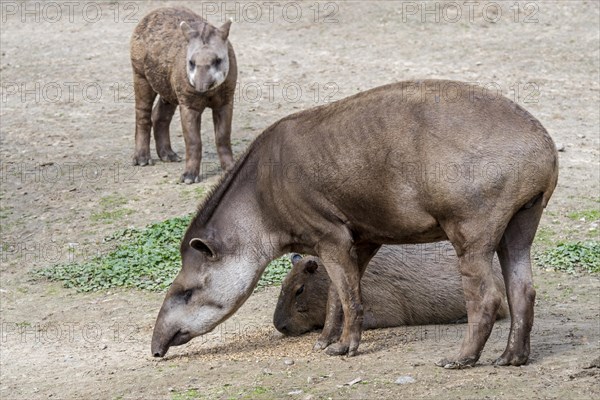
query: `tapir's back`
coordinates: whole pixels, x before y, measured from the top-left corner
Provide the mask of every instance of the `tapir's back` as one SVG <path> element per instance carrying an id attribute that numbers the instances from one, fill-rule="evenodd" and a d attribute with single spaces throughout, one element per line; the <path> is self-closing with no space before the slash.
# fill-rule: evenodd
<path id="1" fill-rule="evenodd" d="M 355 230 L 374 232 L 370 240 L 390 243 L 389 237 L 395 236 L 398 242 L 423 242 L 443 239 L 445 234 L 436 228 L 440 215 L 446 215 L 450 208 L 456 213 L 471 212 L 485 203 L 491 205 L 497 203 L 482 200 L 492 198 L 501 202 L 508 198 L 506 213 L 512 213 L 541 192 L 547 200 L 556 185 L 557 171 L 557 153 L 553 142 L 541 124 L 522 107 L 494 92 L 460 82 L 436 80 L 395 83 L 370 90 L 328 105 L 315 108 L 295 114 L 274 125 L 275 157 L 281 155 L 284 174 L 269 182 L 277 187 L 279 193 L 293 193 L 295 206 L 302 208 L 303 201 L 325 207 L 335 205 L 336 211 L 350 218 L 348 222 Z"/>

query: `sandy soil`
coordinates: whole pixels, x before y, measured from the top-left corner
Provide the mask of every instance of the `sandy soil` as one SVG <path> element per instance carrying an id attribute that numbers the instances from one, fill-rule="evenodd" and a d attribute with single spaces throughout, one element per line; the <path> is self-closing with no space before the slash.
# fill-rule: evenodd
<path id="1" fill-rule="evenodd" d="M 466 325 L 407 327 L 366 332 L 357 358 L 346 359 L 311 352 L 315 334 L 293 339 L 276 336 L 271 320 L 278 288 L 256 292 L 237 314 L 211 334 L 172 350 L 163 361 L 149 357 L 152 326 L 164 295 L 130 290 L 80 294 L 56 284 L 31 280 L 30 270 L 73 259 L 80 260 L 108 250 L 101 238 L 113 231 L 190 213 L 195 209 L 200 191 L 215 182 L 217 161 L 210 117 L 203 119 L 203 182 L 190 186 L 176 184 L 184 164 L 178 163 L 132 168 L 134 118 L 128 40 L 136 22 L 160 2 L 1 2 L 1 178 L 0 391 L 1 398 L 99 398 L 108 399 L 169 398 L 435 398 L 599 398 L 599 370 L 600 283 L 597 276 L 556 273 L 537 266 L 534 272 L 538 293 L 530 364 L 516 368 L 496 368 L 490 365 L 505 347 L 509 322 L 499 321 L 476 368 L 451 372 L 434 366 L 436 360 L 457 350 Z M 426 7 L 420 2 L 346 2 L 232 3 L 183 1 L 218 25 L 228 17 L 235 19 L 230 38 L 237 52 L 240 83 L 234 118 L 233 144 L 237 155 L 269 124 L 292 112 L 389 82 L 414 78 L 448 78 L 481 83 L 510 97 L 533 112 L 562 147 L 559 185 L 542 221 L 543 246 L 561 239 L 591 239 L 591 221 L 570 220 L 568 212 L 599 208 L 599 5 L 597 1 L 481 3 L 472 9 L 462 3 L 430 2 Z M 174 149 L 182 155 L 184 148 L 178 116 L 171 127 Z M 397 378 L 412 376 L 413 383 L 396 384 Z"/>

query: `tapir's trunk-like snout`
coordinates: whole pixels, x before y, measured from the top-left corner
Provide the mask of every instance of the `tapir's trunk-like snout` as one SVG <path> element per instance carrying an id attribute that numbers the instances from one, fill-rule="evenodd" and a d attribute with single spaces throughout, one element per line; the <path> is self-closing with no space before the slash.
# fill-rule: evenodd
<path id="1" fill-rule="evenodd" d="M 153 333 L 151 345 L 151 352 L 154 357 L 163 357 L 167 352 L 170 346 L 171 336 L 168 332 L 169 331 L 164 323 L 164 313 L 162 308 L 156 321 Z"/>

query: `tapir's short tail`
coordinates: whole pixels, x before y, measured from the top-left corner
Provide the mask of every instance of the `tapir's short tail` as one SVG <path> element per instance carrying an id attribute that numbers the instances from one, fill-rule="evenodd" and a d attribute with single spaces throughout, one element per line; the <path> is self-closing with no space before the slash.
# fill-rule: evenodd
<path id="1" fill-rule="evenodd" d="M 542 207 L 545 208 L 557 185 L 558 179 L 558 172 L 559 166 L 558 157 L 558 153 L 555 149 L 554 155 L 553 166 L 553 170 L 547 187 L 544 191 L 542 197 Z"/>

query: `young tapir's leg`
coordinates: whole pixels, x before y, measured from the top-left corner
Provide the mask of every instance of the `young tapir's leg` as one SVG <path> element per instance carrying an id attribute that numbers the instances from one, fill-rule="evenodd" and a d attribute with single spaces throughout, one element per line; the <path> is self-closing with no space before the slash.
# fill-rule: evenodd
<path id="1" fill-rule="evenodd" d="M 176 104 L 172 104 L 165 102 L 160 96 L 152 112 L 152 122 L 157 153 L 160 159 L 166 162 L 181 161 L 181 158 L 172 150 L 171 146 L 169 128 L 172 118 L 177 106 Z"/>
<path id="2" fill-rule="evenodd" d="M 186 160 L 184 172 L 181 177 L 180 181 L 188 184 L 200 182 L 199 174 L 200 164 L 202 153 L 202 147 L 200 131 L 201 119 L 201 112 L 196 111 L 180 104 L 180 111 L 182 127 L 186 149 Z"/>
<path id="3" fill-rule="evenodd" d="M 436 365 L 451 369 L 458 369 L 473 366 L 478 360 L 485 344 L 492 330 L 501 301 L 501 294 L 493 279 L 492 264 L 493 256 L 500 234 L 495 233 L 502 230 L 490 226 L 491 237 L 483 233 L 458 224 L 445 231 L 457 251 L 459 259 L 459 269 L 462 276 L 468 319 L 468 329 L 457 357 L 441 359 Z M 498 235 L 498 240 L 494 239 Z"/>
<path id="4" fill-rule="evenodd" d="M 375 255 L 380 246 L 372 244 L 367 244 L 357 247 L 352 247 L 347 251 L 343 252 L 344 246 L 331 247 L 320 244 L 320 254 L 332 283 L 332 287 L 337 290 L 337 297 L 330 287 L 328 303 L 328 311 L 323 331 L 314 348 L 319 349 L 327 347 L 326 353 L 330 355 L 343 355 L 354 356 L 358 348 L 362 331 L 363 311 L 360 289 L 360 280 L 370 259 Z M 340 329 L 339 325 L 341 321 L 340 314 L 341 307 L 343 315 L 343 328 L 339 341 L 333 343 L 339 335 Z"/>
<path id="5" fill-rule="evenodd" d="M 527 362 L 530 349 L 530 333 L 533 325 L 534 311 L 535 290 L 533 286 L 530 256 L 530 250 L 543 209 L 540 196 L 530 208 L 521 210 L 514 215 L 506 229 L 498 247 L 498 255 L 501 265 L 506 287 L 511 317 L 511 327 L 507 346 L 503 354 L 495 361 L 495 365 L 522 365 Z"/>
<path id="6" fill-rule="evenodd" d="M 232 117 L 233 113 L 233 100 L 219 108 L 213 109 L 213 120 L 215 132 L 216 147 L 219 155 L 222 170 L 230 168 L 233 164 L 233 159 L 230 136 L 231 136 Z"/>
<path id="7" fill-rule="evenodd" d="M 150 137 L 152 125 L 151 118 L 152 110 L 152 106 L 157 95 L 148 82 L 146 78 L 134 72 L 133 80 L 134 84 L 136 118 L 135 133 L 135 150 L 133 158 L 133 165 L 137 165 L 144 166 L 153 164 L 150 154 Z"/>

